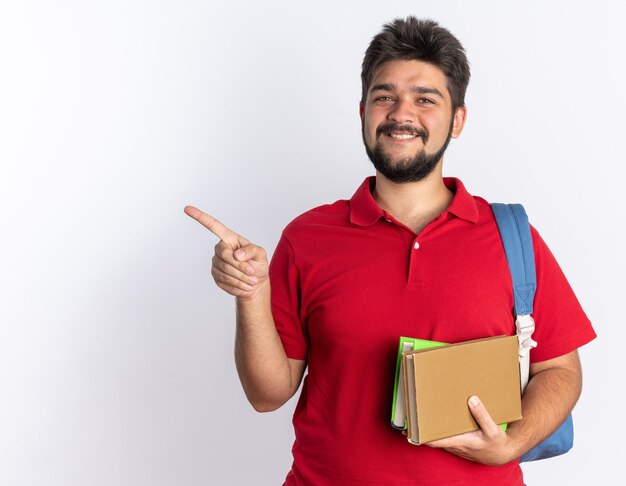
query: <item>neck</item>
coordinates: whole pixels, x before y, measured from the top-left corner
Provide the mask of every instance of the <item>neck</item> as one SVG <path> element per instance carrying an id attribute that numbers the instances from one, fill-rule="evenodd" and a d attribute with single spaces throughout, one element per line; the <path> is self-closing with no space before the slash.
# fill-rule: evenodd
<path id="1" fill-rule="evenodd" d="M 449 206 L 454 194 L 444 185 L 440 163 L 431 174 L 421 181 L 408 183 L 396 183 L 385 178 L 381 173 L 376 172 L 376 184 L 373 194 L 374 199 L 381 209 L 392 215 L 395 219 L 419 234 L 424 227 L 443 212 Z"/>

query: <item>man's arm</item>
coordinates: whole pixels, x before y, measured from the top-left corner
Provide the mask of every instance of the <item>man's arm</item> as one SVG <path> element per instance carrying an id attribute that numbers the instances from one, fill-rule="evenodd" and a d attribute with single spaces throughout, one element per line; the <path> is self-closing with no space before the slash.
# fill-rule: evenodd
<path id="1" fill-rule="evenodd" d="M 232 231 L 214 218 L 189 205 L 184 212 L 197 221 L 222 240 L 215 246 L 215 254 L 212 261 L 212 275 L 218 287 L 237 298 L 237 311 L 235 345 L 235 361 L 240 380 L 247 397 L 256 411 L 263 412 L 276 410 L 292 397 L 299 387 L 306 365 L 306 361 L 287 358 L 276 328 L 271 311 L 271 293 L 269 277 L 269 266 L 265 250 Z"/>
<path id="2" fill-rule="evenodd" d="M 237 323 L 235 343 L 235 360 L 239 377 L 247 397 L 256 411 L 265 412 L 276 410 L 292 397 L 299 387 L 307 361 L 291 359 L 287 357 L 277 332 L 271 312 L 269 281 L 266 289 L 259 289 L 255 296 L 237 296 Z"/>
<path id="3" fill-rule="evenodd" d="M 466 459 L 490 465 L 502 465 L 517 459 L 556 430 L 571 411 L 580 395 L 582 387 L 582 374 L 577 350 L 560 357 L 530 365 L 531 378 L 522 399 L 522 408 L 523 420 L 511 423 L 506 433 L 492 420 L 483 404 L 471 396 L 468 407 L 481 428 L 477 431 L 429 443 L 431 447 L 443 448 Z"/>
<path id="4" fill-rule="evenodd" d="M 577 350 L 560 357 L 537 363 L 531 363 L 530 368 L 531 378 L 523 396 L 522 405 L 523 420 L 511 424 L 508 429 L 508 435 L 518 444 L 515 458 L 519 457 L 553 433 L 563 422 L 572 410 L 582 392 L 582 374 L 580 361 Z"/>

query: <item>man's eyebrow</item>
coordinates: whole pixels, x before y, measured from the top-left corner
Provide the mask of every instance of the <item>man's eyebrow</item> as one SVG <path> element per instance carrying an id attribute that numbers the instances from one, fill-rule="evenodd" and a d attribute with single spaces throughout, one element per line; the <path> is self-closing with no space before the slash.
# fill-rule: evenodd
<path id="1" fill-rule="evenodd" d="M 376 90 L 389 91 L 395 91 L 396 87 L 396 85 L 391 83 L 383 83 L 372 86 L 369 90 L 369 92 L 378 91 Z"/>
<path id="2" fill-rule="evenodd" d="M 437 89 L 435 88 L 417 86 L 415 87 L 411 87 L 409 91 L 420 94 L 433 94 L 442 98 L 445 98 L 443 94 Z"/>

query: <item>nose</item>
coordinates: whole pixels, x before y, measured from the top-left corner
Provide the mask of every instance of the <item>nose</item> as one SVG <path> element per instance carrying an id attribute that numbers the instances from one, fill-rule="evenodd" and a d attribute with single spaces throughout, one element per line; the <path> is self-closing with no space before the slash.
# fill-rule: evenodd
<path id="1" fill-rule="evenodd" d="M 387 117 L 389 120 L 394 121 L 398 123 L 411 123 L 415 122 L 416 115 L 415 114 L 415 107 L 412 101 L 400 99 L 394 104 Z"/>

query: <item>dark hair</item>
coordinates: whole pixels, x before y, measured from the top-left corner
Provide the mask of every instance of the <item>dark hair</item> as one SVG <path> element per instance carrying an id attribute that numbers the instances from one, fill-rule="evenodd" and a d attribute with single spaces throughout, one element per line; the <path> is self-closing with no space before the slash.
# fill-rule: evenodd
<path id="1" fill-rule="evenodd" d="M 447 87 L 451 97 L 453 110 L 464 105 L 465 92 L 470 79 L 470 70 L 463 46 L 449 31 L 432 20 L 421 20 L 409 15 L 406 19 L 396 19 L 384 25 L 383 30 L 373 38 L 367 49 L 363 60 L 361 76 L 362 82 L 362 100 L 364 104 L 376 68 L 383 62 L 394 60 L 416 60 L 430 63 L 442 70 L 447 79 Z"/>

